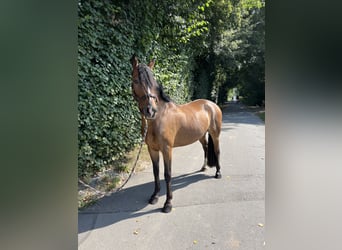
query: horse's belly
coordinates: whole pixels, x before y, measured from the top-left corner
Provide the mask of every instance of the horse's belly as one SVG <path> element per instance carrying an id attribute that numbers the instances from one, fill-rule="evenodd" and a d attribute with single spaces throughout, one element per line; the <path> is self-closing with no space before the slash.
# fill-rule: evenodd
<path id="1" fill-rule="evenodd" d="M 201 112 L 197 112 L 197 116 L 188 115 L 179 120 L 178 124 L 175 124 L 174 127 L 178 127 L 174 133 L 175 137 L 174 138 L 174 147 L 183 146 L 191 144 L 195 142 L 201 138 L 205 135 L 209 127 L 209 123 L 210 123 L 207 113 Z M 202 119 L 198 119 L 199 116 Z"/>
<path id="2" fill-rule="evenodd" d="M 180 131 L 176 136 L 174 142 L 173 147 L 176 147 L 188 145 L 193 143 L 197 141 L 205 135 L 206 131 Z"/>

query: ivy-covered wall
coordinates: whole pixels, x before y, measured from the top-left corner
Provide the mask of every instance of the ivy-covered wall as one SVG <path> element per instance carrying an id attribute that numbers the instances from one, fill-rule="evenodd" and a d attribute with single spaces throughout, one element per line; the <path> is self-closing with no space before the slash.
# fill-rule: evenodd
<path id="1" fill-rule="evenodd" d="M 153 14 L 157 7 L 150 1 L 91 1 L 79 1 L 78 8 L 79 21 L 78 28 L 78 39 L 79 49 L 78 62 L 79 68 L 78 72 L 79 82 L 78 106 L 79 112 L 78 121 L 79 157 L 78 155 L 79 176 L 93 174 L 121 158 L 140 141 L 140 116 L 136 104 L 133 100 L 130 87 L 131 81 L 131 69 L 130 58 L 135 52 L 143 63 L 147 63 L 151 58 L 156 58 L 155 75 L 159 82 L 165 85 L 165 90 L 176 102 L 181 103 L 189 100 L 188 85 L 189 72 L 186 67 L 188 63 L 187 58 L 174 52 L 167 43 L 164 48 L 158 41 L 161 31 L 160 19 L 156 19 Z"/>

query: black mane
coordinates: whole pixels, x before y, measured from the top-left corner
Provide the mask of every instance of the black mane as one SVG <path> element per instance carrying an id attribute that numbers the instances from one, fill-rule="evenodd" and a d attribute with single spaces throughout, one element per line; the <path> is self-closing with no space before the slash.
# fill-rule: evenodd
<path id="1" fill-rule="evenodd" d="M 171 98 L 165 93 L 162 85 L 157 82 L 154 78 L 152 73 L 148 66 L 144 64 L 141 64 L 139 67 L 139 79 L 140 83 L 144 82 L 151 88 L 155 87 L 156 89 L 159 93 L 162 100 L 166 102 L 172 102 Z"/>
<path id="2" fill-rule="evenodd" d="M 148 67 L 148 66 L 144 64 L 140 64 L 138 69 L 139 75 L 138 75 L 140 83 L 146 82 L 148 86 L 149 87 L 151 88 L 158 84 L 157 83 L 154 79 L 151 71 Z"/>
<path id="3" fill-rule="evenodd" d="M 161 97 L 163 101 L 168 102 L 172 102 L 171 98 L 167 95 L 166 94 L 163 89 L 163 86 L 160 84 L 159 83 L 157 90 L 159 91 L 160 97 Z"/>

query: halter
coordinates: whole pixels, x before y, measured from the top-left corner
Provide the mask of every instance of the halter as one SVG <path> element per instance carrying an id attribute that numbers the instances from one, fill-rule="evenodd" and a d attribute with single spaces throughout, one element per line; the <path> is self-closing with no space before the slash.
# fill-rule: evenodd
<path id="1" fill-rule="evenodd" d="M 151 99 L 154 99 L 157 104 L 158 102 L 158 97 L 155 95 L 151 94 L 150 88 L 149 84 L 150 85 L 152 86 L 152 82 L 151 84 L 149 77 L 143 77 L 146 79 L 144 79 L 147 84 L 143 84 L 142 77 L 141 75 L 145 72 L 147 72 L 147 70 L 139 65 L 138 72 L 138 80 L 133 80 L 133 83 L 136 84 L 140 84 L 140 86 L 142 86 L 144 94 L 143 96 L 138 96 L 133 89 L 133 96 L 136 101 L 139 102 L 143 101 L 148 100 L 148 103 L 142 108 L 147 108 L 148 106 L 152 106 L 151 101 Z"/>
<path id="2" fill-rule="evenodd" d="M 152 98 L 155 99 L 157 101 L 158 101 L 158 97 L 152 94 L 151 95 L 150 88 L 147 86 L 143 85 L 141 80 L 140 73 L 138 77 L 139 79 L 139 81 L 135 80 L 133 80 L 133 83 L 136 84 L 140 84 L 143 88 L 143 90 L 145 94 L 142 96 L 138 96 L 135 92 L 133 88 L 133 96 L 135 100 L 139 102 L 142 101 L 146 101 L 144 100 Z"/>

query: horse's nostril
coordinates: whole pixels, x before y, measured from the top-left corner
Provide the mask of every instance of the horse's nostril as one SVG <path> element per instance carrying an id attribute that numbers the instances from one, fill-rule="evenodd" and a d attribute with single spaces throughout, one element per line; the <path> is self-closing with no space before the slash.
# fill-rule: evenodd
<path id="1" fill-rule="evenodd" d="M 153 114 L 153 110 L 152 106 L 148 106 L 148 111 L 149 115 L 152 115 Z"/>

